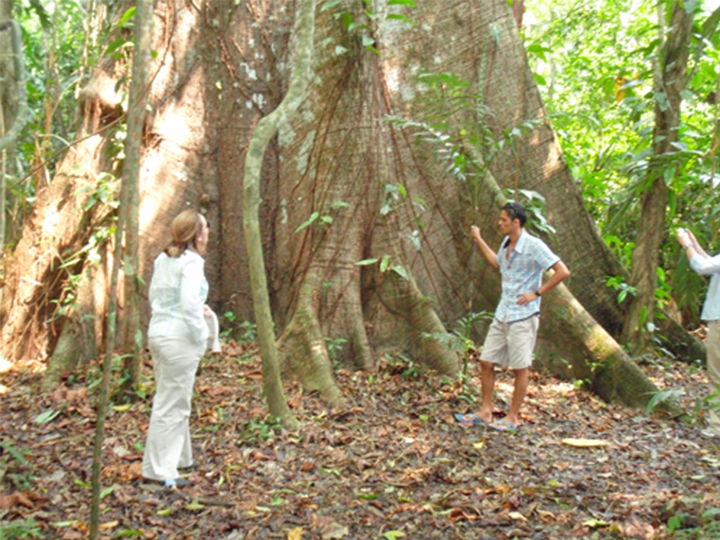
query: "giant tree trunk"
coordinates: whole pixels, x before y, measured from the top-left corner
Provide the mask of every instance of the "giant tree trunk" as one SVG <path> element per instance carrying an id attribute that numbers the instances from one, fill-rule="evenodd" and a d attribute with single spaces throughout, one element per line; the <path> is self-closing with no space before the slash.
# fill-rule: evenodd
<path id="1" fill-rule="evenodd" d="M 418 3 L 417 7 L 378 7 L 372 18 L 364 13 L 364 3 L 345 1 L 317 12 L 315 78 L 293 121 L 284 125 L 265 153 L 261 190 L 260 225 L 271 306 L 285 369 L 333 400 L 342 392 L 333 381 L 329 342 L 337 362 L 370 369 L 383 352 L 407 354 L 444 373 L 458 373 L 456 353 L 424 336 L 440 332 L 469 311 L 494 310 L 499 293 L 499 275 L 481 261 L 467 232 L 475 222 L 496 242 L 497 202 L 503 188 L 533 189 L 548 196 L 549 218 L 559 233 L 549 239 L 574 273 L 569 287 L 580 303 L 543 313 L 544 351 L 560 350 L 573 364 L 619 365 L 631 375 L 598 386 L 604 397 L 636 403 L 621 386 L 650 388 L 648 381 L 612 346 L 594 346 L 587 341 L 597 334 L 592 318 L 616 331 L 622 318 L 612 293 L 601 285 L 604 276 L 624 271 L 597 234 L 559 152 L 526 61 L 513 14 L 505 1 L 451 4 L 437 0 Z M 251 133 L 259 120 L 277 107 L 286 93 L 292 59 L 288 45 L 297 2 L 213 0 L 179 4 L 168 0 L 156 3 L 153 48 L 158 51 L 149 99 L 154 115 L 146 122 L 140 207 L 140 273 L 148 281 L 153 259 L 165 244 L 168 223 L 186 203 L 203 207 L 214 231 L 206 264 L 213 306 L 246 321 L 253 318 L 243 227 L 241 175 Z M 417 75 L 450 71 L 471 82 L 481 105 L 458 112 L 465 120 L 484 124 L 498 138 L 531 120 L 533 128 L 491 159 L 476 148 L 496 186 L 467 182 L 448 171 L 435 146 L 386 118 L 427 119 L 438 111 Z M 42 236 L 47 215 L 59 210 L 82 179 L 68 174 L 78 162 L 98 172 L 104 163 L 91 153 L 69 154 L 47 193 L 43 194 L 15 257 L 27 256 L 24 266 L 16 266 L 3 323 L 3 345 L 21 342 L 25 331 L 36 337 L 34 356 L 54 351 L 56 341 L 41 330 L 39 314 L 28 307 L 29 299 L 41 298 L 43 306 L 60 294 L 63 278 L 43 257 L 37 246 L 58 244 L 52 237 Z M 63 221 L 69 228 L 56 238 L 82 245 L 76 211 Z M 559 327 L 567 330 L 571 349 L 553 339 Z M 414 20 L 413 25 L 388 17 L 388 10 Z M 32 286 L 23 278 L 22 268 L 32 268 Z M 53 291 L 37 285 L 58 282 Z M 362 24 L 347 26 L 348 16 Z M 569 293 L 558 302 L 572 302 Z M 91 139 L 99 150 L 103 140 Z"/>

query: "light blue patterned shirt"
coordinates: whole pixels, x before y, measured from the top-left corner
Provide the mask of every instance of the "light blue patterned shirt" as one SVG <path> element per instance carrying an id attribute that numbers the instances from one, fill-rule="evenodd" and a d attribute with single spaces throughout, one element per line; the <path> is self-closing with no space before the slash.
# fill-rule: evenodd
<path id="1" fill-rule="evenodd" d="M 204 260 L 200 255 L 188 249 L 176 259 L 163 252 L 156 258 L 149 293 L 152 313 L 148 331 L 148 337 L 185 335 L 190 337 L 196 344 L 207 341 L 209 330 L 204 318 L 204 306 L 208 293 L 208 284 L 204 274 Z"/>
<path id="2" fill-rule="evenodd" d="M 500 301 L 495 313 L 495 318 L 502 322 L 512 322 L 526 319 L 540 312 L 540 298 L 523 305 L 517 305 L 518 295 L 537 291 L 542 284 L 543 272 L 551 268 L 560 260 L 542 240 L 529 234 L 524 229 L 508 259 L 508 251 L 509 237 L 505 237 L 497 254 L 497 260 L 502 277 L 502 292 Z"/>
<path id="3" fill-rule="evenodd" d="M 705 321 L 711 321 L 720 319 L 720 254 L 713 257 L 705 257 L 695 252 L 689 260 L 690 267 L 698 273 L 702 275 L 710 275 L 710 284 L 701 314 L 701 319 Z"/>

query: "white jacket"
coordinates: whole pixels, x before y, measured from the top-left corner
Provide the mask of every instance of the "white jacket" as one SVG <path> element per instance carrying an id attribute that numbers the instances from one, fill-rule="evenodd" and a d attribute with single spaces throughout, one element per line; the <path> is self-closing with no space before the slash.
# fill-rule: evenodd
<path id="1" fill-rule="evenodd" d="M 208 284 L 204 274 L 204 260 L 199 254 L 187 249 L 180 257 L 174 258 L 163 252 L 156 258 L 149 293 L 152 313 L 148 331 L 148 337 L 187 335 L 196 343 L 207 342 L 209 335 L 208 325 L 204 315 L 204 307 L 208 293 Z"/>

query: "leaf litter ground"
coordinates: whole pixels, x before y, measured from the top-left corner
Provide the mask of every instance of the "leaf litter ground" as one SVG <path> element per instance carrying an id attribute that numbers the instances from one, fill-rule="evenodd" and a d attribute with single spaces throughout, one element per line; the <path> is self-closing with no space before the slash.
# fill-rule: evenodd
<path id="1" fill-rule="evenodd" d="M 718 493 L 720 486 L 719 440 L 701 437 L 700 427 L 607 404 L 575 384 L 534 373 L 518 433 L 500 433 L 482 426 L 464 427 L 453 421 L 453 413 L 476 410 L 476 391 L 407 363 L 383 360 L 377 373 L 339 371 L 338 376 L 347 404 L 331 411 L 317 395 L 303 393 L 296 385 L 286 386 L 288 401 L 303 426 L 299 434 L 284 433 L 266 417 L 259 357 L 241 346 L 229 344 L 221 357 L 204 358 L 196 383 L 191 429 L 198 468 L 187 472 L 191 486 L 172 491 L 140 478 L 142 452 L 152 399 L 114 406 L 108 419 L 104 451 L 102 537 L 272 539 L 417 539 L 720 538 Z M 96 366 L 87 378 L 70 378 L 52 394 L 40 394 L 40 376 L 25 366 L 0 375 L 0 537 L 77 539 L 87 537 L 94 419 L 89 381 L 98 379 Z M 681 405 L 689 410 L 707 392 L 704 373 L 682 363 L 644 366 L 660 388 L 682 388 Z M 498 417 L 505 408 L 513 386 L 509 374 L 498 374 Z M 562 443 L 566 439 L 588 439 L 605 442 L 606 446 L 578 447 Z"/>

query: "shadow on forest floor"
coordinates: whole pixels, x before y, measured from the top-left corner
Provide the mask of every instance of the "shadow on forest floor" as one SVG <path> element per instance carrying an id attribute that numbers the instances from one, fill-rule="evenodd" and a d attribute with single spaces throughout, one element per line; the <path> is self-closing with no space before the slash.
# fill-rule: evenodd
<path id="1" fill-rule="evenodd" d="M 417 539 L 720 538 L 720 476 L 719 440 L 702 438 L 700 428 L 606 404 L 575 385 L 534 373 L 520 430 L 516 434 L 496 432 L 484 427 L 463 427 L 453 422 L 453 413 L 475 409 L 461 385 L 405 363 L 384 361 L 377 373 L 340 371 L 337 377 L 349 404 L 341 410 L 328 411 L 318 396 L 304 394 L 294 385 L 287 386 L 289 403 L 304 426 L 299 434 L 283 433 L 268 419 L 261 393 L 261 371 L 258 356 L 234 344 L 225 345 L 223 356 L 204 359 L 197 381 L 191 429 L 198 468 L 188 475 L 192 485 L 178 492 L 144 481 L 139 475 L 151 398 L 128 405 L 116 405 L 108 418 L 104 456 L 102 537 L 276 539 Z M 86 385 L 99 378 L 96 366 L 85 376 L 72 376 L 52 394 L 40 395 L 40 377 L 24 367 L 0 376 L 0 537 L 77 539 L 87 537 L 94 415 Z M 680 363 L 644 367 L 659 386 L 683 388 L 682 405 L 689 409 L 706 393 L 705 374 Z M 506 373 L 498 376 L 498 410 L 505 409 L 513 383 Z M 594 448 L 573 447 L 562 441 L 567 438 L 600 439 L 608 445 Z"/>

